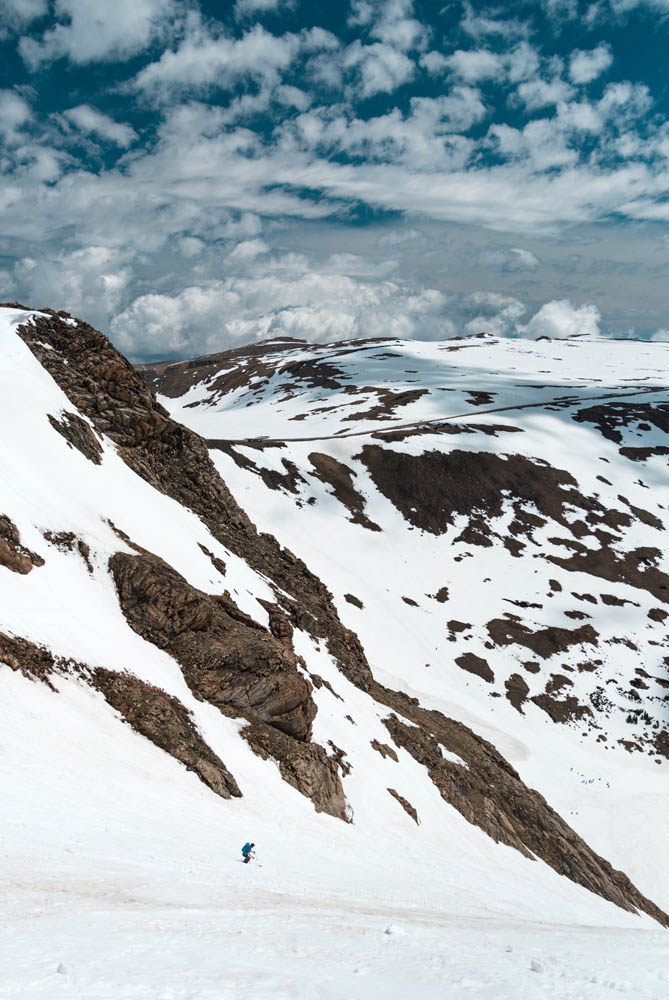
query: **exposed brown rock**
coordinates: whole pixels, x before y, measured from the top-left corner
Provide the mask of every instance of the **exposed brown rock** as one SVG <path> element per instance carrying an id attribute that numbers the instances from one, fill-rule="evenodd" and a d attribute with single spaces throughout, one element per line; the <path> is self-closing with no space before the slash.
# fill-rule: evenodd
<path id="1" fill-rule="evenodd" d="M 225 577 L 227 570 L 227 568 L 224 560 L 216 556 L 205 546 L 201 543 L 198 543 L 201 550 L 209 559 L 212 565 L 221 576 Z"/>
<path id="2" fill-rule="evenodd" d="M 455 663 L 462 669 L 478 676 L 489 683 L 494 683 L 494 674 L 486 660 L 470 652 L 466 652 L 455 659 Z"/>
<path id="3" fill-rule="evenodd" d="M 0 565 L 20 575 L 27 575 L 34 567 L 44 566 L 44 559 L 21 544 L 19 531 L 11 519 L 5 515 L 0 515 Z"/>
<path id="4" fill-rule="evenodd" d="M 74 532 L 58 532 L 46 531 L 43 533 L 45 540 L 62 552 L 67 552 L 77 551 L 85 563 L 89 573 L 93 573 L 93 566 L 90 559 L 90 548 L 84 540 L 76 536 Z"/>
<path id="5" fill-rule="evenodd" d="M 32 679 L 41 681 L 55 691 L 50 678 L 57 670 L 60 664 L 50 651 L 25 639 L 0 633 L 0 663 L 4 663 L 12 669 Z"/>
<path id="6" fill-rule="evenodd" d="M 241 730 L 241 734 L 254 752 L 264 759 L 272 759 L 277 761 L 282 778 L 304 795 L 311 799 L 317 812 L 324 812 L 348 822 L 347 808 L 337 760 L 329 756 L 319 744 L 301 742 L 272 727 L 260 722 L 255 722 Z"/>
<path id="7" fill-rule="evenodd" d="M 308 456 L 317 478 L 331 487 L 334 496 L 351 514 L 350 521 L 373 531 L 381 531 L 379 525 L 369 519 L 365 513 L 365 499 L 356 489 L 353 483 L 354 471 L 347 466 L 328 455 L 323 453 L 313 452 Z"/>
<path id="8" fill-rule="evenodd" d="M 351 594 L 345 594 L 344 599 L 350 604 L 358 608 L 359 609 L 363 609 L 363 603 L 360 599 L 355 596 Z"/>
<path id="9" fill-rule="evenodd" d="M 385 722 L 395 744 L 408 750 L 416 760 L 424 765 L 443 798 L 457 809 L 471 823 L 480 827 L 495 840 L 514 847 L 527 856 L 540 858 L 558 872 L 627 910 L 643 910 L 664 926 L 669 928 L 669 917 L 636 889 L 625 875 L 599 856 L 564 822 L 539 793 L 526 787 L 517 773 L 492 745 L 460 723 L 437 712 L 421 708 L 400 692 L 393 692 L 375 683 L 373 696 L 415 724 L 408 726 L 394 713 Z M 465 761 L 467 769 L 443 757 L 441 746 Z"/>
<path id="10" fill-rule="evenodd" d="M 102 446 L 89 426 L 79 415 L 64 411 L 59 419 L 49 414 L 48 418 L 51 425 L 67 442 L 69 446 L 77 449 L 82 455 L 95 464 L 101 464 Z"/>
<path id="11" fill-rule="evenodd" d="M 486 626 L 492 641 L 497 645 L 505 646 L 513 643 L 526 647 L 539 656 L 545 659 L 557 652 L 566 652 L 571 646 L 584 644 L 597 645 L 598 635 L 591 625 L 585 625 L 573 630 L 553 626 L 533 631 L 518 620 L 505 618 L 492 620 Z"/>
<path id="12" fill-rule="evenodd" d="M 151 391 L 131 364 L 114 349 L 106 337 L 82 321 L 73 327 L 53 312 L 45 316 L 36 316 L 16 330 L 79 411 L 89 418 L 98 429 L 117 444 L 119 454 L 134 471 L 159 490 L 199 515 L 216 539 L 277 585 L 277 600 L 285 607 L 294 624 L 327 641 L 328 649 L 349 679 L 365 691 L 371 683 L 371 673 L 358 637 L 340 622 L 329 590 L 305 565 L 271 536 L 258 533 L 248 516 L 241 510 L 213 466 L 204 440 L 173 420 L 152 396 Z"/>
<path id="13" fill-rule="evenodd" d="M 197 696 L 225 710 L 264 721 L 299 739 L 308 739 L 317 709 L 311 697 L 311 687 L 298 671 L 296 656 L 266 630 L 240 611 L 227 596 L 212 597 L 194 588 L 170 566 L 152 554 L 136 555 L 118 553 L 110 559 L 110 567 L 126 620 L 138 634 L 171 654 L 181 665 L 188 684 Z"/>
<path id="14" fill-rule="evenodd" d="M 370 741 L 372 748 L 382 755 L 383 758 L 389 757 L 396 762 L 400 762 L 395 750 L 387 744 L 382 743 L 375 739 Z"/>
<path id="15" fill-rule="evenodd" d="M 521 675 L 514 673 L 505 681 L 506 697 L 516 710 L 523 714 L 522 710 L 522 706 L 529 693 L 529 687 Z"/>
<path id="16" fill-rule="evenodd" d="M 188 770 L 195 772 L 205 785 L 222 798 L 240 797 L 241 793 L 235 780 L 218 756 L 207 745 L 196 728 L 191 715 L 180 701 L 166 692 L 127 673 L 118 673 L 97 667 L 91 674 L 91 684 L 102 693 L 110 705 L 120 713 L 133 729 L 186 766 Z"/>
<path id="17" fill-rule="evenodd" d="M 406 798 L 401 795 L 393 788 L 389 788 L 387 789 L 391 796 L 397 800 L 405 811 L 414 821 L 418 826 L 419 824 L 418 814 L 416 810 Z"/>
<path id="18" fill-rule="evenodd" d="M 10 637 L 0 632 L 0 662 L 32 679 L 42 681 L 55 692 L 51 678 L 56 674 L 74 675 L 102 693 L 109 704 L 121 714 L 134 730 L 192 770 L 213 791 L 224 798 L 242 795 L 235 780 L 218 756 L 214 754 L 197 731 L 191 715 L 182 703 L 162 690 L 127 673 L 118 673 L 102 668 L 91 668 L 84 664 L 56 656 L 49 650 L 22 638 Z"/>

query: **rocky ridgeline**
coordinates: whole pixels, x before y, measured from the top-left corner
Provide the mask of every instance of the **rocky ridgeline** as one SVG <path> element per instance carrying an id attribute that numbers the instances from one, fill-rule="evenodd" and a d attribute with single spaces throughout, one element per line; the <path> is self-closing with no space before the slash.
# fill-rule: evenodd
<path id="1" fill-rule="evenodd" d="M 311 739 L 311 727 L 316 711 L 311 688 L 327 683 L 315 675 L 309 681 L 291 643 L 294 626 L 324 642 L 344 676 L 383 708 L 389 741 L 424 766 L 443 799 L 495 840 L 543 860 L 561 874 L 627 910 L 643 910 L 668 927 L 669 918 L 594 851 L 553 811 L 542 796 L 529 789 L 495 748 L 463 725 L 375 682 L 358 637 L 341 623 L 328 589 L 304 564 L 269 535 L 259 533 L 216 473 L 204 440 L 169 418 L 141 377 L 100 332 L 83 323 L 73 324 L 67 314 L 51 312 L 30 318 L 19 329 L 20 336 L 68 397 L 76 412 L 59 417 L 53 429 L 94 463 L 100 461 L 99 435 L 109 437 L 128 466 L 155 488 L 196 513 L 222 544 L 267 578 L 275 589 L 275 603 L 267 602 L 269 629 L 242 612 L 227 593 L 214 596 L 201 593 L 165 562 L 118 531 L 124 550 L 111 557 L 108 568 L 129 627 L 176 659 L 192 692 L 227 715 L 247 720 L 242 735 L 257 755 L 275 760 L 284 779 L 313 801 L 315 808 L 349 820 L 344 791 L 347 769 L 345 748 L 332 747 L 332 755 Z M 96 688 L 131 726 L 195 772 L 216 793 L 226 798 L 243 793 L 223 762 L 206 745 L 185 707 L 176 699 L 130 675 L 65 661 L 25 640 L 0 635 L 0 661 L 56 687 L 54 677 L 61 672 L 74 673 Z M 36 564 L 7 518 L 0 520 L 0 566 L 25 573 Z M 417 820 L 412 804 L 390 788 L 389 792 Z M 395 755 L 393 746 L 376 743 L 380 753 Z"/>

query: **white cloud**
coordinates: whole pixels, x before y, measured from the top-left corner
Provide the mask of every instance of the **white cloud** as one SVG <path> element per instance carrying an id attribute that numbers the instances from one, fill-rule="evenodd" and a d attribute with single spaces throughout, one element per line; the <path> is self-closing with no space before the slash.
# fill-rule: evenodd
<path id="1" fill-rule="evenodd" d="M 655 342 L 669 342 L 669 329 L 663 328 L 658 330 L 652 335 L 650 339 Z"/>
<path id="2" fill-rule="evenodd" d="M 537 77 L 526 81 L 520 84 L 516 91 L 517 100 L 530 112 L 545 107 L 558 104 L 569 100 L 574 94 L 574 90 L 568 83 L 557 77 L 549 81 Z"/>
<path id="3" fill-rule="evenodd" d="M 613 61 L 613 55 L 608 44 L 601 43 L 594 49 L 589 51 L 575 50 L 570 57 L 569 74 L 571 81 L 575 84 L 588 84 L 598 77 L 610 67 Z"/>
<path id="4" fill-rule="evenodd" d="M 445 58 L 445 67 L 456 76 L 468 83 L 475 83 L 485 80 L 500 79 L 504 74 L 504 63 L 502 58 L 497 54 L 485 49 L 475 50 L 457 50 L 451 55 Z"/>
<path id="5" fill-rule="evenodd" d="M 380 93 L 391 93 L 414 76 L 415 65 L 406 55 L 393 47 L 382 43 L 375 43 L 364 46 L 357 40 L 343 53 L 343 66 L 356 69 L 359 75 L 359 90 L 361 98 L 368 98 Z"/>
<path id="6" fill-rule="evenodd" d="M 535 271 L 541 263 L 534 254 L 522 248 L 490 247 L 484 249 L 479 255 L 479 264 L 486 269 L 493 269 L 505 273 L 509 273 L 525 271 Z"/>
<path id="7" fill-rule="evenodd" d="M 5 143 L 12 144 L 22 141 L 21 130 L 32 118 L 32 111 L 27 101 L 14 91 L 8 90 L 0 90 L 0 135 Z"/>
<path id="8" fill-rule="evenodd" d="M 174 12 L 174 0 L 116 0 L 112 3 L 98 3 L 93 0 L 55 0 L 54 11 L 59 23 L 44 32 L 41 38 L 23 37 L 18 48 L 29 68 L 36 69 L 42 64 L 65 56 L 75 63 L 84 64 L 95 60 L 126 59 L 145 48 L 153 39 L 163 31 Z"/>
<path id="9" fill-rule="evenodd" d="M 278 270 L 257 277 L 241 276 L 190 287 L 175 295 L 150 294 L 138 297 L 112 324 L 115 341 L 120 348 L 136 356 L 151 356 L 181 353 L 191 356 L 273 336 L 288 335 L 314 341 L 371 336 L 442 339 L 453 334 L 456 329 L 445 313 L 446 296 L 438 290 L 414 288 L 389 281 L 366 281 L 324 270 L 317 271 L 305 269 L 306 259 L 298 257 L 293 268 L 288 265 L 293 258 L 289 257 Z"/>
<path id="10" fill-rule="evenodd" d="M 599 324 L 601 318 L 599 310 L 594 304 L 587 304 L 580 307 L 574 307 L 569 300 L 554 300 L 543 305 L 536 314 L 532 317 L 527 325 L 518 328 L 522 336 L 531 339 L 542 337 L 561 339 L 576 336 L 583 336 L 594 337 L 600 334 Z"/>
<path id="11" fill-rule="evenodd" d="M 75 313 L 102 322 L 119 308 L 122 296 L 131 276 L 131 254 L 101 246 L 92 246 L 85 249 L 39 258 L 24 258 L 16 264 L 14 277 L 30 301 L 60 307 L 63 302 Z"/>
<path id="12" fill-rule="evenodd" d="M 131 126 L 118 122 L 89 105 L 81 105 L 64 112 L 64 118 L 83 133 L 96 135 L 126 149 L 138 136 Z"/>
<path id="13" fill-rule="evenodd" d="M 228 261 L 236 259 L 241 260 L 251 260 L 270 251 L 269 245 L 261 239 L 252 239 L 239 242 L 228 255 Z"/>
<path id="14" fill-rule="evenodd" d="M 476 12 L 471 3 L 467 2 L 464 5 L 465 12 L 460 24 L 461 29 L 476 40 L 489 36 L 495 36 L 507 39 L 516 38 L 527 32 L 528 25 L 516 19 L 504 19 L 497 16 Z"/>
<path id="15" fill-rule="evenodd" d="M 48 10 L 48 0 L 3 0 L 3 20 L 6 27 L 13 31 L 24 28 L 36 19 L 45 15 Z"/>
<path id="16" fill-rule="evenodd" d="M 291 8 L 295 6 L 295 0 L 236 0 L 234 7 L 234 14 L 237 19 L 273 12 L 272 13 Z"/>
<path id="17" fill-rule="evenodd" d="M 281 72 L 289 67 L 299 49 L 299 38 L 294 35 L 274 36 L 258 24 L 238 39 L 223 35 L 214 37 L 199 26 L 192 29 L 176 50 L 165 50 L 159 60 L 143 68 L 133 82 L 137 89 L 161 96 L 168 96 L 173 90 L 205 91 L 214 85 L 230 89 L 241 78 L 252 78 L 274 83 Z"/>

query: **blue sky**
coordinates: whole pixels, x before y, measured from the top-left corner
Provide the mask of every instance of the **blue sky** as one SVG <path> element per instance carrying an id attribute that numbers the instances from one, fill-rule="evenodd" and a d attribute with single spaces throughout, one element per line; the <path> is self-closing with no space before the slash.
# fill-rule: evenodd
<path id="1" fill-rule="evenodd" d="M 319 340 L 375 335 L 432 339 L 485 330 L 508 336 L 591 334 L 669 338 L 669 76 L 665 68 L 669 39 L 669 0 L 529 0 L 511 5 L 409 0 L 352 0 L 338 4 L 292 0 L 237 0 L 228 4 L 157 0 L 4 0 L 0 24 L 0 296 L 68 309 L 101 327 L 133 359 L 189 356 L 280 334 Z"/>

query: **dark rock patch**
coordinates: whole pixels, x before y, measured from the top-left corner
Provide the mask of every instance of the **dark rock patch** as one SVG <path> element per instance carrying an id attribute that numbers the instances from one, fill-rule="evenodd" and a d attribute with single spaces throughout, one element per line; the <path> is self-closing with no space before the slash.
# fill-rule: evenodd
<path id="1" fill-rule="evenodd" d="M 521 675 L 514 673 L 505 681 L 506 697 L 516 710 L 522 714 L 522 706 L 526 699 L 529 693 L 529 687 Z"/>
<path id="2" fill-rule="evenodd" d="M 669 603 L 669 576 L 656 566 L 661 556 L 660 550 L 652 547 L 641 547 L 634 550 L 620 554 L 609 548 L 574 553 L 567 558 L 550 555 L 545 557 L 551 562 L 568 571 L 585 573 L 606 580 L 610 583 L 621 583 L 646 591 L 662 603 Z"/>
<path id="3" fill-rule="evenodd" d="M 503 515 L 505 497 L 511 499 L 515 516 L 509 531 L 513 535 L 531 537 L 534 529 L 552 518 L 572 534 L 567 508 L 575 507 L 587 512 L 595 521 L 605 523 L 611 518 L 611 512 L 596 499 L 584 496 L 578 491 L 576 481 L 568 472 L 518 455 L 503 456 L 486 452 L 432 451 L 416 456 L 384 449 L 378 445 L 365 445 L 357 457 L 366 465 L 375 484 L 381 493 L 394 504 L 408 522 L 419 529 L 438 535 L 448 530 L 457 515 L 469 516 L 468 528 L 476 535 L 475 540 L 478 545 L 491 534 L 490 521 Z M 627 523 L 630 519 L 628 514 L 616 512 Z"/>
<path id="4" fill-rule="evenodd" d="M 364 419 L 372 420 L 393 416 L 396 409 L 411 404 L 430 392 L 427 388 L 396 392 L 391 389 L 366 386 L 360 388 L 346 387 L 352 391 L 377 396 L 378 402 L 370 408 L 364 411 L 357 411 L 346 416 L 343 421 L 354 421 Z"/>
<path id="5" fill-rule="evenodd" d="M 614 595 L 608 594 L 600 594 L 600 598 L 603 604 L 610 606 L 621 607 L 629 604 L 629 605 L 638 607 L 639 605 L 635 602 L 626 599 L 622 599 Z"/>
<path id="6" fill-rule="evenodd" d="M 308 740 L 316 710 L 309 683 L 299 674 L 297 656 L 265 629 L 239 610 L 227 595 L 213 597 L 195 589 L 170 566 L 152 554 L 136 555 L 118 553 L 111 557 L 109 564 L 124 615 L 134 631 L 171 655 L 181 664 L 186 680 L 194 694 L 227 712 L 266 722 L 298 739 Z"/>
<path id="7" fill-rule="evenodd" d="M 535 674 L 540 672 L 540 665 L 538 661 L 524 661 L 520 664 L 529 672 Z"/>
<path id="8" fill-rule="evenodd" d="M 316 477 L 331 487 L 334 496 L 351 514 L 350 521 L 374 531 L 381 531 L 380 527 L 369 519 L 364 512 L 365 504 L 365 499 L 355 488 L 353 484 L 354 471 L 347 466 L 326 454 L 314 452 L 309 455 L 309 459 L 315 471 Z"/>
<path id="9" fill-rule="evenodd" d="M 449 588 L 444 586 L 439 589 L 436 593 L 432 595 L 428 595 L 440 603 L 445 603 L 449 598 Z"/>
<path id="10" fill-rule="evenodd" d="M 669 926 L 669 917 L 638 891 L 623 873 L 615 870 L 606 860 L 599 856 L 568 826 L 539 793 L 526 787 L 517 773 L 492 745 L 461 724 L 438 712 L 422 709 L 400 692 L 392 692 L 374 683 L 373 696 L 415 724 L 408 726 L 394 713 L 385 722 L 395 744 L 402 747 L 427 768 L 429 776 L 442 796 L 471 823 L 478 826 L 496 841 L 512 846 L 528 857 L 538 856 L 558 872 L 627 910 L 642 909 L 664 926 Z M 460 757 L 469 766 L 465 768 L 443 757 L 441 746 Z"/>
<path id="11" fill-rule="evenodd" d="M 227 570 L 226 564 L 224 560 L 216 556 L 205 546 L 201 543 L 198 543 L 201 550 L 209 559 L 214 568 L 221 576 L 225 577 Z"/>
<path id="12" fill-rule="evenodd" d="M 0 662 L 5 664 L 15 671 L 33 680 L 41 681 L 53 690 L 55 689 L 49 677 L 62 668 L 64 661 L 58 661 L 50 651 L 27 640 L 0 632 Z"/>
<path id="13" fill-rule="evenodd" d="M 417 602 L 411 598 L 404 596 L 402 596 L 402 601 L 409 606 L 413 607 L 417 607 L 419 606 Z"/>
<path id="14" fill-rule="evenodd" d="M 90 683 L 103 694 L 110 705 L 120 713 L 133 729 L 186 766 L 188 770 L 195 772 L 203 783 L 222 798 L 240 797 L 241 793 L 235 780 L 218 756 L 207 745 L 196 728 L 190 713 L 180 701 L 166 692 L 127 673 L 118 673 L 97 667 L 91 674 Z"/>
<path id="15" fill-rule="evenodd" d="M 329 756 L 319 744 L 299 742 L 280 730 L 259 722 L 255 722 L 241 729 L 241 734 L 255 753 L 262 758 L 276 761 L 283 779 L 312 801 L 317 812 L 323 812 L 346 821 L 348 820 L 346 804 L 337 761 Z"/>
<path id="16" fill-rule="evenodd" d="M 66 441 L 71 448 L 75 448 L 90 461 L 97 465 L 101 464 L 102 458 L 102 446 L 89 425 L 79 415 L 65 411 L 59 419 L 51 415 L 47 416 L 51 425 Z"/>
<path id="17" fill-rule="evenodd" d="M 470 652 L 466 652 L 455 659 L 455 663 L 462 669 L 479 677 L 489 683 L 494 683 L 494 674 L 486 660 Z"/>
<path id="18" fill-rule="evenodd" d="M 647 614 L 648 618 L 656 622 L 663 623 L 667 618 L 669 613 L 665 610 L 658 608 L 651 608 Z"/>
<path id="19" fill-rule="evenodd" d="M 592 717 L 592 710 L 587 706 L 581 705 L 576 697 L 570 696 L 563 700 L 558 700 L 546 693 L 534 697 L 530 700 L 548 714 L 555 723 L 566 723 L 570 721 L 578 721 L 587 716 Z"/>
<path id="20" fill-rule="evenodd" d="M 354 595 L 350 594 L 345 594 L 344 599 L 350 604 L 358 608 L 359 609 L 363 609 L 364 606 L 362 601 Z"/>
<path id="21" fill-rule="evenodd" d="M 27 575 L 35 567 L 44 566 L 44 559 L 21 544 L 20 534 L 14 522 L 6 515 L 0 515 L 0 565 L 19 575 Z"/>
<path id="22" fill-rule="evenodd" d="M 486 627 L 493 643 L 503 646 L 517 644 L 526 647 L 544 660 L 557 652 L 565 652 L 573 646 L 584 644 L 598 645 L 598 634 L 590 624 L 572 630 L 551 626 L 533 632 L 519 620 L 503 619 L 496 619 L 488 623 Z"/>
<path id="23" fill-rule="evenodd" d="M 394 789 L 388 788 L 387 790 L 400 804 L 405 811 L 414 821 L 418 826 L 419 822 L 418 815 L 416 810 L 406 798 L 401 795 Z"/>
<path id="24" fill-rule="evenodd" d="M 72 532 L 56 532 L 46 531 L 43 533 L 45 540 L 62 552 L 70 552 L 77 551 L 85 563 L 89 573 L 93 574 L 93 566 L 90 559 L 90 548 L 87 543 Z"/>
<path id="25" fill-rule="evenodd" d="M 395 750 L 391 747 L 375 739 L 369 742 L 374 750 L 380 753 L 384 759 L 388 757 L 394 761 L 399 762 L 398 756 Z"/>

